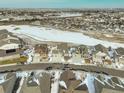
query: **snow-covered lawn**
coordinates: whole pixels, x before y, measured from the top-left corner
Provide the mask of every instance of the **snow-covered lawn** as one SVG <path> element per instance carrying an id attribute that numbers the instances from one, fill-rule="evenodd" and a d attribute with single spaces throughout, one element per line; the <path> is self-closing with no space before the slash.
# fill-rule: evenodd
<path id="1" fill-rule="evenodd" d="M 32 37 L 33 38 L 37 40 L 44 41 L 50 41 L 61 42 L 65 42 L 77 44 L 92 45 L 102 44 L 103 45 L 106 47 L 109 47 L 110 46 L 114 48 L 120 47 L 124 47 L 124 44 L 111 42 L 102 40 L 95 39 L 84 35 L 81 33 L 75 32 L 71 32 L 58 30 L 51 28 L 42 27 L 32 26 L 25 25 L 15 26 L 10 25 L 8 26 L 0 26 L 0 30 L 3 29 L 7 29 L 7 30 L 16 34 L 21 34 Z M 14 30 L 16 27 L 17 29 L 17 27 L 21 29 Z"/>
<path id="2" fill-rule="evenodd" d="M 33 60 L 34 54 L 34 48 L 30 48 L 32 49 L 28 49 L 24 51 L 24 54 L 28 56 L 27 63 L 27 64 L 31 64 Z"/>

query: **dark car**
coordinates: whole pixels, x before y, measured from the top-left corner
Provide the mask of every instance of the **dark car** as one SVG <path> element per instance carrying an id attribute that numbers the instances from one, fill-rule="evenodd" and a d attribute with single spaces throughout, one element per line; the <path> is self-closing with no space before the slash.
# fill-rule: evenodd
<path id="1" fill-rule="evenodd" d="M 52 70 L 52 69 L 51 65 L 50 67 L 47 67 L 46 70 Z"/>

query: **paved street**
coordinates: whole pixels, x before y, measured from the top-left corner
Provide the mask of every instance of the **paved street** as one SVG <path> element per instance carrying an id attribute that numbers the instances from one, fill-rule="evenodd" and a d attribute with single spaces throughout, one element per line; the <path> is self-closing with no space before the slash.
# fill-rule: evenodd
<path id="1" fill-rule="evenodd" d="M 110 68 L 100 67 L 93 65 L 77 65 L 69 64 L 55 63 L 34 63 L 36 64 L 21 65 L 16 65 L 10 66 L 0 67 L 0 72 L 14 71 L 18 71 L 33 70 L 41 70 L 45 69 L 49 70 L 53 69 L 66 70 L 64 69 L 76 70 L 80 70 L 88 72 L 92 72 L 104 74 L 109 75 L 115 76 L 122 77 L 124 78 L 124 70 L 114 69 Z"/>

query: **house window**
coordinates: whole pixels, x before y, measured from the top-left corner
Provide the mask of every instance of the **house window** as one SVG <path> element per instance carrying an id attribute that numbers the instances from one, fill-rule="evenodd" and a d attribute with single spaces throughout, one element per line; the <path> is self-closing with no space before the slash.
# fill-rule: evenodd
<path id="1" fill-rule="evenodd" d="M 16 51 L 16 49 L 8 49 L 10 50 L 6 50 L 7 55 L 9 53 L 17 52 Z"/>

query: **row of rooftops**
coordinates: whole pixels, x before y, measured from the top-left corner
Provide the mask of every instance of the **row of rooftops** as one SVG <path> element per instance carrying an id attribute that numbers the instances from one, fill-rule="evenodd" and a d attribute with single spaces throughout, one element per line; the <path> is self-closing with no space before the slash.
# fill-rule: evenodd
<path id="1" fill-rule="evenodd" d="M 99 75 L 97 74 L 82 72 L 66 70 L 64 71 L 44 71 L 33 71 L 27 72 L 27 76 L 23 75 L 21 76 L 17 76 L 16 73 L 10 73 L 5 75 L 5 77 L 6 77 L 4 82 L 1 82 L 0 86 L 2 89 L 3 92 L 1 93 L 11 93 L 9 92 L 5 92 L 8 91 L 5 87 L 5 89 L 1 87 L 3 87 L 8 86 L 7 88 L 11 87 L 9 86 L 7 85 L 9 82 L 9 85 L 10 85 L 10 82 L 14 85 L 12 85 L 11 86 L 13 86 L 10 91 L 14 91 L 13 90 L 15 86 L 16 85 L 18 93 L 53 93 L 53 89 L 54 89 L 54 93 L 124 93 L 124 79 L 117 77 L 112 76 L 108 76 L 100 74 Z M 16 84 L 17 82 L 17 78 L 21 78 L 20 83 Z M 12 83 L 11 81 L 12 79 L 15 83 Z M 81 78 L 76 78 L 79 77 Z M 16 75 L 16 79 L 15 77 Z M 15 93 L 17 93 L 16 91 Z M 7 83 L 4 83 L 5 82 Z"/>
<path id="2" fill-rule="evenodd" d="M 78 45 L 72 45 L 74 44 L 70 45 L 72 44 L 63 43 L 57 44 L 55 43 L 54 45 L 44 44 L 39 44 L 35 46 L 36 51 L 38 52 L 38 48 L 40 51 L 40 49 L 44 51 L 45 51 L 46 49 L 47 53 L 51 50 L 53 50 L 53 54 L 58 54 L 58 52 L 70 52 L 68 51 L 75 49 L 73 50 L 77 50 L 82 53 L 83 51 L 83 49 L 84 51 L 86 47 L 87 48 L 86 51 L 88 49 L 87 53 L 88 51 L 89 53 L 92 52 L 96 51 L 97 52 L 101 51 L 102 52 L 107 54 L 108 55 L 113 56 L 111 55 L 114 51 L 115 55 L 121 56 L 124 55 L 124 49 L 122 48 L 120 48 L 114 49 L 110 47 L 108 48 L 106 48 L 100 44 L 96 45 L 97 46 L 92 46 Z"/>
<path id="3" fill-rule="evenodd" d="M 90 63 L 99 63 L 103 61 L 107 61 L 106 63 L 112 65 L 110 64 L 114 64 L 114 62 L 116 62 L 120 64 L 123 63 L 124 58 L 121 56 L 123 56 L 123 48 L 121 49 L 122 48 L 116 49 L 114 49 L 110 47 L 109 48 L 105 48 L 105 47 L 99 44 L 100 45 L 93 46 L 77 45 L 73 45 L 65 43 L 59 43 L 61 44 L 56 44 L 52 45 L 48 44 L 49 45 L 45 44 L 40 44 L 35 46 L 35 53 L 39 53 L 41 58 L 40 60 L 44 62 L 60 62 L 75 63 L 73 62 L 77 63 L 77 62 L 81 64 L 84 63 L 86 63 L 85 60 L 86 59 L 90 60 Z M 120 53 L 120 49 L 121 51 L 122 53 Z"/>

